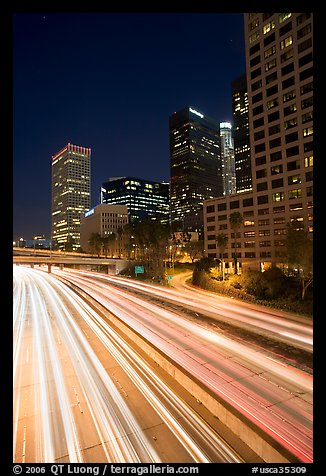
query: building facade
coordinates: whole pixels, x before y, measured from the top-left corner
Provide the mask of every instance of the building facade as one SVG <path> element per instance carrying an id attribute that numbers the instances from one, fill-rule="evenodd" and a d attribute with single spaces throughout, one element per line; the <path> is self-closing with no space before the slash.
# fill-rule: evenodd
<path id="1" fill-rule="evenodd" d="M 91 149 L 75 145 L 68 143 L 65 147 L 52 157 L 52 230 L 51 235 L 54 246 L 58 246 L 61 249 L 68 249 L 74 251 L 78 250 L 80 243 L 80 220 L 85 211 L 89 210 L 91 201 L 90 192 L 91 150 Z"/>
<path id="2" fill-rule="evenodd" d="M 203 232 L 203 203 L 205 199 L 211 198 L 223 195 L 221 144 L 219 129 L 219 123 L 191 107 L 187 107 L 169 116 L 170 153 L 170 165 L 171 187 L 170 194 L 171 222 L 181 222 L 183 231 L 192 231 Z"/>
<path id="3" fill-rule="evenodd" d="M 233 133 L 234 143 L 235 170 L 236 178 L 236 193 L 243 192 L 252 190 L 251 162 L 250 145 L 249 122 L 249 117 L 248 96 L 246 75 L 243 74 L 231 82 L 232 96 Z"/>
<path id="4" fill-rule="evenodd" d="M 101 204 L 115 204 L 126 205 L 128 209 L 130 223 L 136 223 L 142 221 L 147 217 L 160 220 L 162 223 L 167 224 L 169 220 L 169 184 L 160 182 L 150 181 L 133 177 L 121 177 L 110 179 L 101 185 Z"/>
<path id="5" fill-rule="evenodd" d="M 227 195 L 231 194 L 236 193 L 236 182 L 235 165 L 234 148 L 234 144 L 232 134 L 232 127 L 231 123 L 227 122 L 221 122 L 220 125 L 221 149 L 222 163 L 223 195 Z"/>
<path id="6" fill-rule="evenodd" d="M 294 222 L 298 228 L 306 230 L 312 239 L 313 229 L 313 13 L 244 13 L 245 29 L 246 61 L 249 109 L 249 124 L 252 174 L 252 192 L 246 192 L 220 199 L 207 200 L 204 205 L 205 239 L 205 249 L 208 256 L 219 257 L 219 251 L 216 246 L 216 234 L 223 232 L 228 236 L 228 245 L 224 256 L 231 266 L 235 248 L 234 232 L 230 228 L 230 214 L 235 211 L 241 212 L 244 220 L 243 225 L 237 234 L 237 255 L 241 265 L 262 267 L 272 263 L 282 263 L 285 258 L 285 241 L 288 223 Z"/>
<path id="7" fill-rule="evenodd" d="M 127 256 L 123 231 L 125 225 L 129 222 L 128 217 L 128 210 L 126 205 L 116 205 L 100 204 L 84 213 L 81 219 L 80 228 L 80 244 L 83 251 L 92 252 L 92 248 L 89 242 L 92 233 L 99 233 L 103 237 L 113 234 L 115 238 L 110 245 L 110 254 L 114 257 L 123 258 Z"/>

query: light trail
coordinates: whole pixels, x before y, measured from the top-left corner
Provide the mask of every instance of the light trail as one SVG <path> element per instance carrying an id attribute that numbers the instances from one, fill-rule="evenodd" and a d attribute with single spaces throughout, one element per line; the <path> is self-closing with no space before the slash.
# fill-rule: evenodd
<path id="1" fill-rule="evenodd" d="M 160 420 L 169 430 L 169 441 L 182 450 L 183 458 L 188 454 L 187 462 L 204 462 L 213 461 L 242 462 L 241 458 L 170 389 L 126 342 L 107 325 L 83 300 L 52 276 L 32 269 L 14 266 L 14 366 L 13 370 L 14 388 L 14 461 L 55 462 L 85 462 L 90 447 L 96 447 L 102 461 L 134 463 L 139 462 L 163 462 L 160 452 L 136 417 L 90 344 L 88 334 L 95 335 L 105 348 L 107 356 L 113 356 L 141 394 L 151 406 Z M 77 323 L 77 319 L 89 327 L 87 332 Z M 168 453 L 167 448 L 163 448 L 163 453 Z M 28 349 L 28 362 L 25 356 Z"/>
<path id="2" fill-rule="evenodd" d="M 269 337 L 273 336 L 280 341 L 291 344 L 308 351 L 312 352 L 313 344 L 313 331 L 311 323 L 306 319 L 283 314 L 279 312 L 268 310 L 264 311 L 261 307 L 242 303 L 241 304 L 230 302 L 230 298 L 226 298 L 197 289 L 193 289 L 189 286 L 184 284 L 180 285 L 180 290 L 163 287 L 146 283 L 140 283 L 136 281 L 122 277 L 102 275 L 102 278 L 109 282 L 123 285 L 141 292 L 145 292 L 150 295 L 179 304 L 181 304 L 185 307 L 215 318 L 256 332 L 262 333 Z M 85 272 L 85 275 L 99 277 L 99 273 L 93 273 Z M 179 279 L 175 276 L 176 283 Z"/>
<path id="3" fill-rule="evenodd" d="M 173 312 L 167 311 L 144 300 L 109 285 L 80 273 L 62 272 L 61 274 L 85 290 L 107 308 L 220 396 L 230 403 L 304 462 L 311 462 L 313 458 L 312 453 L 312 376 L 269 358 L 261 352 L 227 338 Z"/>

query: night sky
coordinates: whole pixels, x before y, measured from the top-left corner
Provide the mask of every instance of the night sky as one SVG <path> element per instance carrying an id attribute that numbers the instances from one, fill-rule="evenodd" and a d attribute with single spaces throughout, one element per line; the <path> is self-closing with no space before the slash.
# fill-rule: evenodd
<path id="1" fill-rule="evenodd" d="M 232 120 L 231 95 L 231 81 L 245 72 L 243 13 L 14 13 L 12 59 L 13 75 L 13 239 L 20 237 L 30 239 L 36 234 L 45 234 L 49 239 L 51 226 L 51 157 L 69 142 L 92 149 L 91 180 L 91 206 L 97 205 L 100 200 L 100 185 L 110 177 L 128 176 L 160 181 L 170 179 L 168 122 L 171 114 L 189 105 L 219 122 Z"/>

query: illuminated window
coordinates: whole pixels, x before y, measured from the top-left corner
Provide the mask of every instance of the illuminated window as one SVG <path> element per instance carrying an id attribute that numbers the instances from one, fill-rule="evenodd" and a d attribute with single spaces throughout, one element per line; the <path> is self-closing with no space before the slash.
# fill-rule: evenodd
<path id="1" fill-rule="evenodd" d="M 263 33 L 264 35 L 268 33 L 270 31 L 275 28 L 275 23 L 273 20 L 267 24 L 263 27 Z"/>
<path id="2" fill-rule="evenodd" d="M 276 67 L 276 58 L 274 58 L 274 59 L 265 64 L 265 71 L 268 71 L 273 68 Z"/>
<path id="3" fill-rule="evenodd" d="M 278 165 L 271 167 L 271 175 L 274 175 L 279 174 L 283 172 L 283 165 L 279 164 L 281 165 Z"/>
<path id="4" fill-rule="evenodd" d="M 249 36 L 249 42 L 250 44 L 257 40 L 258 38 L 259 40 L 259 31 L 256 31 L 256 32 Z"/>
<path id="5" fill-rule="evenodd" d="M 274 107 L 278 106 L 278 98 L 275 98 L 275 99 L 268 101 L 266 105 L 267 105 L 267 108 L 268 110 Z"/>
<path id="6" fill-rule="evenodd" d="M 256 223 L 252 220 L 245 220 L 243 223 L 244 226 L 254 226 L 255 224 Z"/>
<path id="7" fill-rule="evenodd" d="M 303 137 L 304 137 L 308 136 L 313 135 L 313 128 L 312 126 L 304 129 L 303 130 Z"/>
<path id="8" fill-rule="evenodd" d="M 293 127 L 296 127 L 297 125 L 297 118 L 293 118 L 289 120 L 284 122 L 284 126 L 285 130 L 289 129 Z"/>
<path id="9" fill-rule="evenodd" d="M 251 31 L 259 26 L 259 18 L 257 18 L 254 20 L 248 25 L 249 31 Z"/>
<path id="10" fill-rule="evenodd" d="M 292 211 L 302 210 L 303 207 L 302 203 L 295 203 L 297 204 L 290 205 L 289 210 Z"/>
<path id="11" fill-rule="evenodd" d="M 258 220 L 258 225 L 261 226 L 265 226 L 269 225 L 270 222 L 269 219 L 260 219 L 262 220 Z"/>
<path id="12" fill-rule="evenodd" d="M 282 23 L 291 17 L 292 13 L 281 13 L 278 18 L 280 24 Z"/>
<path id="13" fill-rule="evenodd" d="M 290 200 L 291 199 L 300 198 L 302 195 L 302 189 L 292 189 L 294 190 L 289 190 L 288 195 Z"/>
<path id="14" fill-rule="evenodd" d="M 268 229 L 266 230 L 259 230 L 259 236 L 269 236 L 270 234 L 270 230 Z"/>
<path id="15" fill-rule="evenodd" d="M 290 36 L 281 41 L 280 44 L 281 49 L 283 49 L 289 46 L 293 43 L 293 37 L 291 34 Z"/>
<path id="16" fill-rule="evenodd" d="M 284 199 L 284 192 L 277 192 L 272 194 L 272 200 L 275 202 L 283 201 Z"/>
<path id="17" fill-rule="evenodd" d="M 260 241 L 259 243 L 259 247 L 270 247 L 271 245 L 271 244 L 270 240 L 266 240 L 264 241 Z"/>
<path id="18" fill-rule="evenodd" d="M 286 92 L 288 93 L 283 94 L 283 102 L 287 102 L 290 101 L 295 98 L 295 91 L 293 88 L 292 91 Z"/>
<path id="19" fill-rule="evenodd" d="M 313 156 L 308 156 L 310 157 L 305 157 L 304 162 L 305 160 L 305 167 L 312 167 L 313 165 Z"/>
<path id="20" fill-rule="evenodd" d="M 284 228 L 280 229 L 274 229 L 274 235 L 285 235 L 287 234 L 287 230 Z"/>
<path id="21" fill-rule="evenodd" d="M 265 59 L 271 56 L 276 53 L 276 47 L 274 44 L 273 46 L 267 49 L 264 53 L 264 57 Z"/>

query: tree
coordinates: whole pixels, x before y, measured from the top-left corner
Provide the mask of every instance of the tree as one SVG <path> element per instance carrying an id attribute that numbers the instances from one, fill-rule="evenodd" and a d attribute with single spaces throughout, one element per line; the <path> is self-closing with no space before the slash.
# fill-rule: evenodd
<path id="1" fill-rule="evenodd" d="M 240 227 L 242 226 L 243 222 L 243 218 L 240 212 L 234 212 L 230 215 L 229 219 L 231 228 L 234 232 L 234 241 L 235 245 L 234 260 L 234 274 L 237 274 L 237 234 Z"/>
<path id="2" fill-rule="evenodd" d="M 162 224 L 160 221 L 147 218 L 141 222 L 133 224 L 132 233 L 136 250 L 136 259 L 144 263 L 146 273 L 151 276 L 160 279 L 164 276 L 164 258 L 167 246 L 171 233 L 169 226 Z"/>
<path id="3" fill-rule="evenodd" d="M 191 233 L 182 231 L 173 231 L 169 239 L 171 253 L 170 254 L 171 262 L 174 263 L 176 254 L 180 254 L 181 250 L 184 251 L 185 247 L 190 243 L 191 239 Z"/>
<path id="4" fill-rule="evenodd" d="M 224 233 L 221 233 L 216 236 L 216 243 L 220 253 L 222 266 L 222 278 L 223 282 L 225 278 L 224 259 L 224 254 L 226 246 L 227 246 L 228 238 Z"/>
<path id="5" fill-rule="evenodd" d="M 100 234 L 101 233 L 97 233 L 93 232 L 90 236 L 89 240 L 88 241 L 90 247 L 93 252 L 95 252 L 100 258 L 100 254 L 102 247 L 102 238 Z"/>
<path id="6" fill-rule="evenodd" d="M 123 229 L 124 245 L 126 249 L 127 253 L 128 259 L 135 258 L 134 249 L 136 245 L 135 243 L 134 234 L 134 224 L 132 223 L 129 223 L 125 224 Z"/>
<path id="7" fill-rule="evenodd" d="M 111 248 L 111 244 L 115 241 L 116 237 L 115 233 L 112 232 L 102 237 L 102 244 L 105 254 L 105 258 L 109 257 L 108 256 L 108 253 Z M 113 254 L 111 249 L 111 256 Z"/>
<path id="8" fill-rule="evenodd" d="M 287 261 L 289 266 L 298 270 L 301 288 L 301 299 L 304 300 L 306 291 L 313 281 L 313 241 L 308 237 L 308 233 L 304 229 L 300 228 L 300 222 L 295 220 L 292 222 L 287 224 L 287 234 L 285 242 Z"/>
<path id="9" fill-rule="evenodd" d="M 214 258 L 208 257 L 203 257 L 196 263 L 195 268 L 196 271 L 202 271 L 209 272 L 211 269 L 216 267 L 216 262 Z"/>
<path id="10" fill-rule="evenodd" d="M 192 262 L 199 256 L 203 256 L 204 248 L 204 240 L 191 240 L 185 245 L 185 249 L 188 253 L 190 257 Z"/>
<path id="11" fill-rule="evenodd" d="M 118 257 L 121 258 L 121 242 L 123 241 L 124 229 L 122 226 L 119 226 L 116 231 L 117 231 L 118 243 Z"/>

